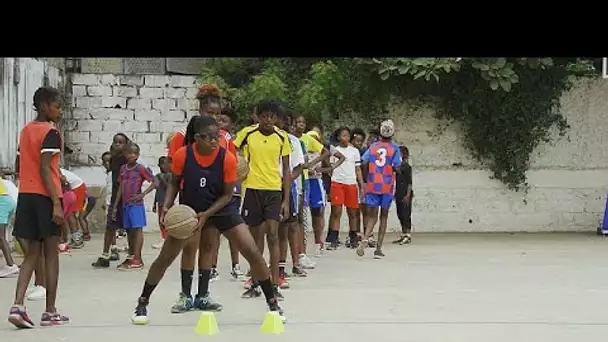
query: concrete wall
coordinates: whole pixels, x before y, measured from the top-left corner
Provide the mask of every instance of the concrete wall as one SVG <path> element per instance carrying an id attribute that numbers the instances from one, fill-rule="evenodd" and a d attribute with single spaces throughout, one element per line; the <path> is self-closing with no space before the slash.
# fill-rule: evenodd
<path id="1" fill-rule="evenodd" d="M 602 118 L 608 106 L 608 84 L 603 80 L 580 80 L 576 87 L 562 97 L 562 110 L 572 126 L 568 139 L 564 138 L 551 145 L 543 145 L 535 151 L 528 181 L 532 187 L 527 195 L 506 190 L 503 184 L 489 178 L 490 174 L 476 164 L 462 145 L 462 135 L 457 124 L 450 125 L 433 118 L 433 107 L 402 103 L 393 106 L 392 115 L 397 125 L 396 140 L 410 148 L 414 170 L 415 206 L 413 216 L 414 230 L 424 232 L 452 231 L 456 232 L 541 231 L 594 231 L 602 217 L 608 183 L 608 152 L 604 150 L 607 140 L 608 123 Z M 165 140 L 168 134 L 186 126 L 187 118 L 196 113 L 197 104 L 195 98 L 196 88 L 194 76 L 126 76 L 81 74 L 74 76 L 75 109 L 67 139 L 76 151 L 71 159 L 75 170 L 92 186 L 103 185 L 103 174 L 98 166 L 101 153 L 108 148 L 113 134 L 123 130 L 141 145 L 143 158 L 152 166 L 165 150 Z M 395 231 L 399 226 L 392 210 L 388 228 Z M 345 123 L 364 122 L 363 118 L 344 118 Z M 347 229 L 345 220 L 342 229 Z"/>

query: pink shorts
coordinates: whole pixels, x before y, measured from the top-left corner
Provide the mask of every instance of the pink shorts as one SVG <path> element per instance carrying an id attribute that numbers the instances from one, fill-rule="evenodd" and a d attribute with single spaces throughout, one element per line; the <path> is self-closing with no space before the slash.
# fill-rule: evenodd
<path id="1" fill-rule="evenodd" d="M 76 205 L 76 194 L 72 191 L 65 191 L 67 192 L 63 192 L 63 196 L 62 203 L 63 208 L 64 216 L 66 216 L 70 215 L 79 211 Z"/>

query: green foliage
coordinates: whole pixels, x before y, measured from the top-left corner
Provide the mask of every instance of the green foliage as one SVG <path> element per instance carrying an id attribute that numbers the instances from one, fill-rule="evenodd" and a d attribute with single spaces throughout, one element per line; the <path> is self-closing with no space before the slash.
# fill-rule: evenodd
<path id="1" fill-rule="evenodd" d="M 562 135 L 569 126 L 559 112 L 559 100 L 564 91 L 568 90 L 573 77 L 596 75 L 593 62 L 583 58 L 321 58 L 213 58 L 201 74 L 201 82 L 215 83 L 224 91 L 224 95 L 238 114 L 242 122 L 247 119 L 255 103 L 264 98 L 279 99 L 294 110 L 307 116 L 309 121 L 321 123 L 330 128 L 341 115 L 358 112 L 370 125 L 375 125 L 385 116 L 389 103 L 396 98 L 403 100 L 434 101 L 438 106 L 438 115 L 457 120 L 463 124 L 466 145 L 475 157 L 493 171 L 493 175 L 511 188 L 518 189 L 526 185 L 526 172 L 529 167 L 531 153 L 539 143 L 549 141 L 551 127 L 557 127 Z"/>

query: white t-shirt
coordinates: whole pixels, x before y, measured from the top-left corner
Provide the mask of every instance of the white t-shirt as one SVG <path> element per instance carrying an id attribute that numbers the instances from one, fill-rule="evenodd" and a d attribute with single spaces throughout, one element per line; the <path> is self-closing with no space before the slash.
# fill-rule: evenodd
<path id="1" fill-rule="evenodd" d="M 356 171 L 356 167 L 361 165 L 360 153 L 359 150 L 354 147 L 349 145 L 348 147 L 335 146 L 335 150 L 341 153 L 345 158 L 344 162 L 333 171 L 332 177 L 332 181 L 348 185 L 357 184 Z M 333 155 L 330 161 L 332 164 L 338 160 Z"/>
<path id="2" fill-rule="evenodd" d="M 68 170 L 61 168 L 60 169 L 61 173 L 64 175 L 70 185 L 70 186 L 72 190 L 77 188 L 83 184 L 84 182 L 81 178 L 74 173 Z"/>
<path id="3" fill-rule="evenodd" d="M 304 164 L 304 156 L 300 142 L 300 140 L 296 137 L 294 135 L 288 134 L 289 139 L 291 144 L 292 152 L 289 159 L 290 163 L 290 170 L 294 170 L 298 165 Z M 282 157 L 280 160 L 280 167 L 279 171 L 282 178 Z"/>
<path id="4" fill-rule="evenodd" d="M 10 180 L 2 179 L 3 182 L 9 196 L 13 199 L 15 203 L 17 203 L 18 195 L 18 189 L 15 184 L 11 181 Z"/>

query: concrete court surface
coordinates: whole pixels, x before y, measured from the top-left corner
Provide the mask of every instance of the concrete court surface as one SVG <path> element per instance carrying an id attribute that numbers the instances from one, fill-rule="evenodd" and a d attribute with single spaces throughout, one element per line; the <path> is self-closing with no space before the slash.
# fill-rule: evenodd
<path id="1" fill-rule="evenodd" d="M 229 256 L 226 243 L 222 244 L 220 265 L 221 279 L 212 285 L 213 296 L 226 307 L 217 316 L 221 333 L 212 337 L 195 335 L 193 330 L 199 316 L 197 312 L 174 316 L 168 312 L 180 288 L 177 262 L 168 272 L 153 296 L 150 308 L 150 326 L 134 326 L 130 324 L 131 313 L 147 272 L 120 272 L 114 269 L 92 270 L 89 264 L 98 256 L 101 236 L 97 236 L 82 250 L 73 252 L 72 256 L 62 256 L 58 307 L 73 320 L 69 325 L 16 332 L 4 319 L 0 325 L 0 342 L 77 341 L 95 342 L 117 340 L 140 341 L 258 341 L 280 340 L 285 341 L 440 341 L 511 341 L 605 341 L 608 334 L 608 240 L 591 234 L 493 234 L 480 235 L 465 234 L 415 234 L 414 244 L 407 246 L 385 246 L 386 260 L 373 260 L 371 253 L 360 259 L 349 249 L 327 252 L 318 262 L 318 269 L 310 271 L 308 279 L 292 279 L 292 289 L 283 291 L 286 298 L 283 304 L 288 320 L 284 334 L 277 336 L 260 335 L 258 329 L 265 312 L 264 300 L 241 300 L 242 283 L 229 280 Z M 0 279 L 0 307 L 8 311 L 13 298 L 15 279 Z M 43 302 L 29 302 L 29 314 L 38 325 Z M 147 247 L 144 262 L 151 263 L 157 252 Z M 147 235 L 146 247 L 157 238 Z"/>

